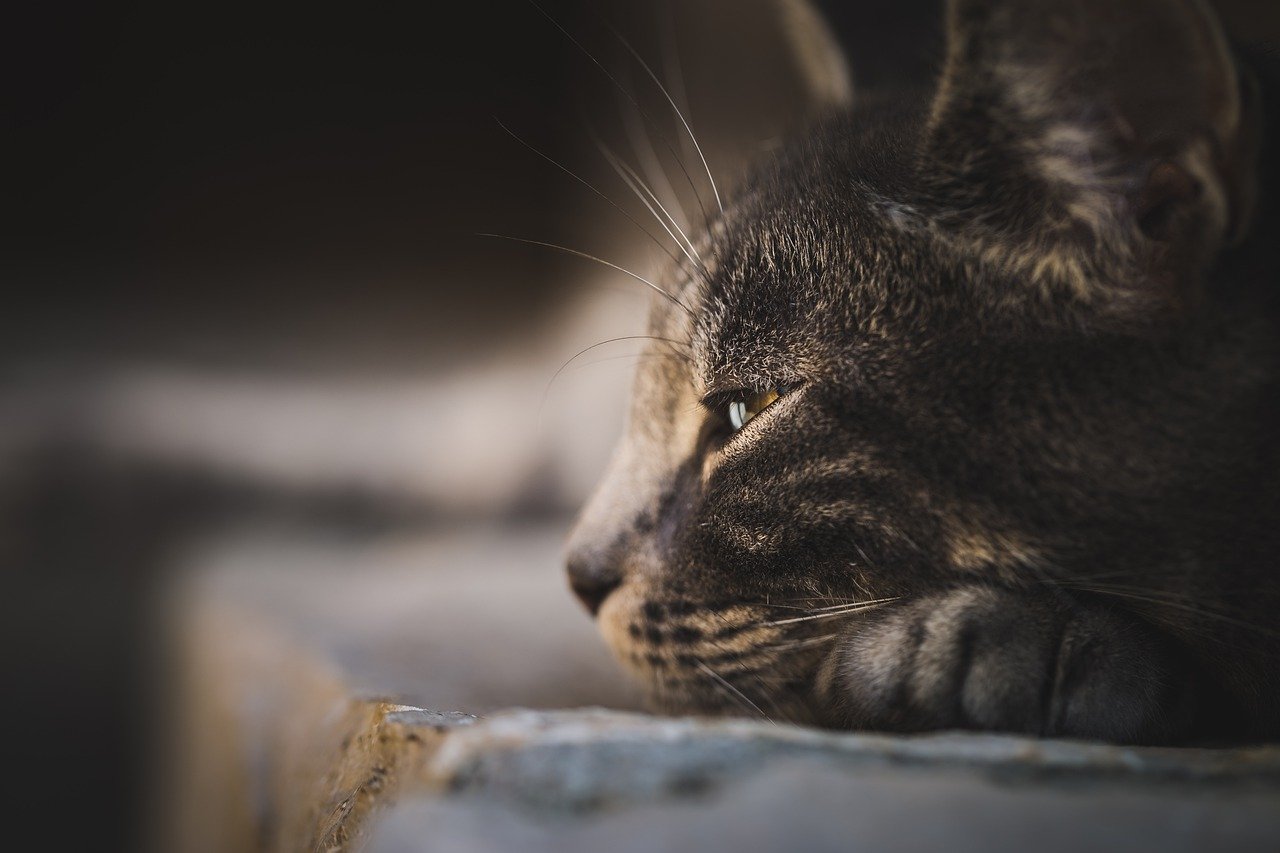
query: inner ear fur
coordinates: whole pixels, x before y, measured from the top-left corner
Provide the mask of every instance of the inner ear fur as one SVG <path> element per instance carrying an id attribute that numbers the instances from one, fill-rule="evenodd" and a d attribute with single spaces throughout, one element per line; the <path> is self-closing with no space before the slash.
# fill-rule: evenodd
<path id="1" fill-rule="evenodd" d="M 1095 297 L 1123 286 L 1185 300 L 1203 268 L 1221 248 L 1246 234 L 1253 203 L 1257 138 L 1254 83 L 1239 72 L 1215 17 L 1199 0 L 951 0 L 948 6 L 948 55 L 930 119 L 926 146 L 956 226 L 977 241 L 989 259 L 1015 266 L 1041 284 Z"/>

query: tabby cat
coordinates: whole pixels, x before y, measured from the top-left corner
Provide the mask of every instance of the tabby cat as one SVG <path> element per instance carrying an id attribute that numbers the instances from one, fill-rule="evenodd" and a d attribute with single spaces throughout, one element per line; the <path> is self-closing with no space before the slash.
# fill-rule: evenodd
<path id="1" fill-rule="evenodd" d="M 618 658 L 669 711 L 741 713 L 834 727 L 902 731 L 962 728 L 1145 743 L 1276 737 L 1280 730 L 1280 198 L 1272 165 L 1280 157 L 1263 119 L 1278 115 L 1268 58 L 1231 50 L 1213 14 L 1197 0 L 953 0 L 947 6 L 945 63 L 935 90 L 920 98 L 859 93 L 857 108 L 829 118 L 760 165 L 656 283 L 648 354 L 638 369 L 628 430 L 570 542 L 568 577 Z"/>

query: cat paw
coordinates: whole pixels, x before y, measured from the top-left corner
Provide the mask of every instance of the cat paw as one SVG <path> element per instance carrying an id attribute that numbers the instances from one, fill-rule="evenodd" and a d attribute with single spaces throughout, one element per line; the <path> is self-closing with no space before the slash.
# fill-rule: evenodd
<path id="1" fill-rule="evenodd" d="M 1137 619 L 1096 604 L 1054 596 L 981 587 L 967 587 L 910 600 L 853 629 L 832 654 L 821 692 L 832 722 L 842 726 L 899 731 L 919 731 L 957 728 L 1096 739 L 1129 743 L 1163 743 L 1185 737 L 1192 718 L 1192 679 L 1169 644 Z"/>

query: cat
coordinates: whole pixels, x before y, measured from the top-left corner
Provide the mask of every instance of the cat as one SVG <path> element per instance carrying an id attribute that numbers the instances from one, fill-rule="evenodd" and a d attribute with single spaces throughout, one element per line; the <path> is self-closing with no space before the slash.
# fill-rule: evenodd
<path id="1" fill-rule="evenodd" d="M 944 63 L 933 92 L 866 94 L 760 162 L 654 283 L 647 350 L 637 369 L 627 431 L 568 545 L 567 576 L 617 658 L 668 712 L 734 713 L 829 727 L 910 732 L 958 728 L 1145 744 L 1280 736 L 1280 307 L 1276 151 L 1265 120 L 1278 115 L 1271 59 L 1231 50 L 1213 13 L 1197 0 L 949 0 Z"/>

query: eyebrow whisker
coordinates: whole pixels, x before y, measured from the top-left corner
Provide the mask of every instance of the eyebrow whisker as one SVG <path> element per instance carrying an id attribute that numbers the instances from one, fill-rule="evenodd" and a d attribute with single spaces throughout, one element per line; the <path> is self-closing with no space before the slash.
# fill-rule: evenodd
<path id="1" fill-rule="evenodd" d="M 640 200 L 668 234 L 677 244 L 691 263 L 700 268 L 704 276 L 709 277 L 709 272 L 703 259 L 691 240 L 668 210 L 657 197 L 653 191 L 630 166 L 620 159 L 601 140 L 596 139 L 597 145 L 614 170 Z M 663 215 L 659 215 L 659 209 Z"/>
<path id="2" fill-rule="evenodd" d="M 724 214 L 724 207 L 714 178 L 697 138 L 681 110 L 661 80 L 639 53 L 619 31 L 610 25 L 609 29 L 625 48 L 646 72 L 666 99 L 680 121 L 693 144 L 706 173 L 715 197 L 720 213 Z"/>
<path id="3" fill-rule="evenodd" d="M 475 236 L 507 240 L 514 242 L 538 246 L 555 250 L 598 263 L 624 274 L 643 284 L 681 309 L 692 319 L 697 320 L 694 312 L 673 294 L 634 272 L 602 258 L 579 250 L 548 242 L 487 232 L 478 232 Z"/>
<path id="4" fill-rule="evenodd" d="M 615 201 L 588 181 L 549 155 L 534 146 L 509 129 L 501 120 L 494 117 L 499 127 L 524 147 L 566 174 L 585 187 L 612 207 L 648 237 L 675 263 L 679 266 L 680 262 L 667 246 Z"/>
<path id="5" fill-rule="evenodd" d="M 649 127 L 653 129 L 665 148 L 674 160 L 688 183 L 703 214 L 704 222 L 708 219 L 705 207 L 697 187 L 683 161 L 666 136 L 657 127 L 651 116 L 640 104 L 634 95 L 575 37 L 553 16 L 549 13 L 535 0 L 527 0 L 531 5 L 566 37 L 585 57 L 597 67 L 617 90 L 637 110 Z"/>

